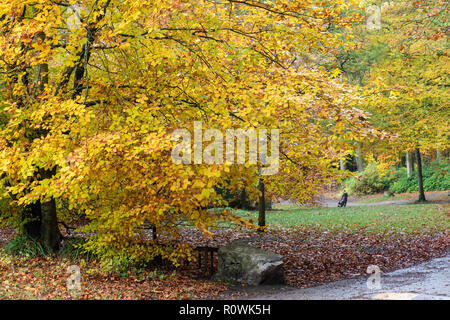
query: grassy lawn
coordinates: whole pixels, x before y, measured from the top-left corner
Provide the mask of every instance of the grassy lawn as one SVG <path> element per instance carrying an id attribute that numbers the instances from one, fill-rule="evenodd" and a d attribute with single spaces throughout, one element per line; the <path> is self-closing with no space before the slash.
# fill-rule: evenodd
<path id="1" fill-rule="evenodd" d="M 415 193 L 411 195 L 409 194 L 398 195 L 392 196 L 384 196 L 384 195 L 373 197 L 366 199 L 358 201 L 360 203 L 374 203 L 388 201 L 400 200 L 404 199 L 408 199 L 417 198 L 417 193 Z"/>
<path id="2" fill-rule="evenodd" d="M 388 205 L 366 206 L 339 208 L 335 207 L 317 208 L 299 208 L 270 211 L 266 213 L 266 221 L 270 226 L 288 228 L 293 227 L 306 226 L 317 227 L 324 230 L 359 232 L 363 231 L 377 233 L 428 233 L 439 232 L 450 230 L 450 205 L 424 204 L 416 204 L 412 205 Z M 238 210 L 239 214 L 245 217 L 257 220 L 258 214 L 256 211 L 248 211 Z"/>
<path id="3" fill-rule="evenodd" d="M 418 192 L 412 192 L 406 193 L 395 194 L 395 196 L 384 196 L 384 194 L 370 195 L 372 196 L 366 196 L 361 199 L 357 200 L 353 200 L 354 202 L 365 203 L 375 203 L 387 201 L 392 201 L 408 199 L 413 199 L 417 200 L 418 196 Z M 448 196 L 449 190 L 445 191 L 431 191 L 425 192 L 427 200 L 436 201 L 436 200 L 441 201 L 448 200 Z"/>

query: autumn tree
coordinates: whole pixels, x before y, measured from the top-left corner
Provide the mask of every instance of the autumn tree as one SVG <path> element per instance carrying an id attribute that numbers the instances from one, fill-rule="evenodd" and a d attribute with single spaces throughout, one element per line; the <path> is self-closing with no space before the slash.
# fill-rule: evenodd
<path id="1" fill-rule="evenodd" d="M 85 247 L 108 261 L 126 259 L 147 260 L 160 255 L 174 262 L 189 255 L 189 247 L 177 238 L 179 227 L 194 226 L 208 234 L 208 228 L 221 220 L 229 220 L 248 227 L 251 223 L 226 210 L 210 210 L 227 205 L 216 188 L 226 181 L 233 187 L 258 195 L 259 174 L 262 163 L 244 164 L 220 162 L 220 153 L 214 163 L 175 163 L 170 156 L 177 141 L 172 141 L 172 134 L 176 129 L 185 128 L 195 135 L 194 122 L 201 122 L 203 129 L 278 129 L 280 133 L 279 171 L 263 179 L 268 192 L 285 194 L 299 201 L 309 201 L 324 184 L 340 173 L 331 164 L 338 159 L 339 151 L 353 147 L 348 143 L 355 134 L 373 135 L 367 120 L 367 113 L 354 106 L 363 105 L 364 97 L 321 67 L 301 61 L 301 54 L 321 54 L 345 45 L 345 40 L 337 31 L 329 32 L 331 25 L 336 30 L 346 30 L 361 17 L 351 9 L 358 2 L 342 0 L 322 1 L 193 1 L 171 0 L 28 1 L 6 0 L 0 6 L 0 42 L 1 96 L 0 109 L 6 115 L 0 138 L 0 173 L 5 190 L 4 195 L 23 208 L 23 219 L 36 222 L 39 227 L 34 234 L 53 252 L 58 248 L 58 220 L 75 218 L 82 212 L 90 222 L 82 229 L 90 235 Z M 141 227 L 150 222 L 158 231 L 157 239 L 147 239 Z M 70 214 L 64 215 L 56 208 L 66 206 Z M 214 137 L 203 137 L 206 145 Z M 206 149 L 193 149 L 201 155 Z"/>
<path id="2" fill-rule="evenodd" d="M 397 2 L 384 16 L 384 27 L 375 35 L 389 46 L 388 54 L 371 72 L 373 83 L 377 83 L 383 92 L 381 107 L 373 105 L 370 111 L 374 114 L 374 118 L 380 126 L 396 134 L 395 147 L 391 144 L 392 150 L 406 151 L 409 157 L 414 152 L 417 163 L 419 187 L 419 201 L 425 201 L 422 177 L 422 154 L 444 149 L 449 145 L 449 115 L 448 105 L 449 99 L 448 88 L 449 72 L 448 41 L 442 29 L 438 30 L 435 24 L 428 20 L 429 15 L 427 10 L 425 18 L 423 8 L 418 1 Z M 440 1 L 429 1 L 426 7 L 433 16 L 437 15 L 442 10 Z"/>

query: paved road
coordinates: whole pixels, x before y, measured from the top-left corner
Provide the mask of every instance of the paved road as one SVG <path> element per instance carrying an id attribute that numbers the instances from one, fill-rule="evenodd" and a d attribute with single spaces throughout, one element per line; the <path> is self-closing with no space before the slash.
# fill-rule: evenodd
<path id="1" fill-rule="evenodd" d="M 362 206 L 385 205 L 395 205 L 410 204 L 414 204 L 417 199 L 396 199 L 394 196 L 391 200 L 384 201 L 380 202 L 366 203 L 361 203 L 357 201 L 354 201 L 350 198 L 347 203 L 347 206 Z M 426 195 L 427 203 L 431 204 L 433 203 L 446 204 L 450 203 L 450 196 L 448 191 L 445 191 L 437 193 L 425 193 Z M 320 202 L 321 205 L 325 207 L 337 207 L 338 200 L 326 198 L 323 198 Z M 447 199 L 441 200 L 447 196 Z"/>
<path id="2" fill-rule="evenodd" d="M 413 267 L 397 270 L 393 272 L 380 275 L 380 289 L 374 288 L 377 282 L 368 281 L 370 278 L 375 279 L 375 274 L 335 282 L 311 288 L 299 289 L 284 287 L 271 294 L 254 296 L 246 299 L 281 300 L 370 300 L 374 299 L 397 300 L 450 300 L 450 255 L 442 258 L 437 258 Z"/>

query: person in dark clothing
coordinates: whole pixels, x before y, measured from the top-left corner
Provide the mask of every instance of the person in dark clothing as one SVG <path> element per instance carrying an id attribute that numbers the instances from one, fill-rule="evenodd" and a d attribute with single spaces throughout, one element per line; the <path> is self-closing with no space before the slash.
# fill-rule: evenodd
<path id="1" fill-rule="evenodd" d="M 346 207 L 348 196 L 347 192 L 344 189 L 344 192 L 341 198 L 341 199 L 338 204 L 338 207 Z"/>

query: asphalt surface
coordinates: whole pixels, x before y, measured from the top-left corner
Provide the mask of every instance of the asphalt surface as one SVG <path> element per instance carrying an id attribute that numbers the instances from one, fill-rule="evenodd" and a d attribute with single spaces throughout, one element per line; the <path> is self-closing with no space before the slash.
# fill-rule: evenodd
<path id="1" fill-rule="evenodd" d="M 450 254 L 445 257 L 437 258 L 413 267 L 398 270 L 385 274 L 381 273 L 379 279 L 379 284 L 376 280 L 376 274 L 372 273 L 356 278 L 339 281 L 315 287 L 300 289 L 286 287 L 272 288 L 273 293 L 269 293 L 265 295 L 258 295 L 244 298 L 244 299 L 281 300 L 370 300 L 374 299 L 385 300 L 450 300 Z"/>

